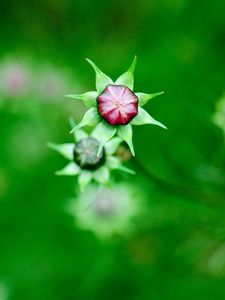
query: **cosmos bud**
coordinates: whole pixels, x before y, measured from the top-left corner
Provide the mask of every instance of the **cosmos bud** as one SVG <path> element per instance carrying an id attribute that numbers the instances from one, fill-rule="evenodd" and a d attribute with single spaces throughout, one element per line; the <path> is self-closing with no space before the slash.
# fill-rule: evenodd
<path id="1" fill-rule="evenodd" d="M 115 82 L 98 68 L 91 60 L 87 59 L 88 62 L 94 70 L 96 75 L 96 91 L 90 91 L 83 94 L 71 94 L 66 96 L 68 97 L 84 101 L 84 102 L 89 108 L 80 123 L 73 128 L 71 132 L 78 128 L 86 126 L 96 126 L 98 133 L 99 142 L 98 156 L 106 143 L 115 136 L 117 136 L 127 143 L 133 156 L 135 155 L 132 138 L 133 134 L 132 126 L 136 125 L 153 124 L 161 127 L 166 128 L 163 124 L 156 120 L 145 110 L 141 107 L 144 105 L 151 99 L 162 94 L 162 93 L 147 94 L 143 93 L 134 93 L 134 71 L 136 63 L 136 56 L 134 59 L 130 67 L 127 71 L 117 78 Z"/>
<path id="2" fill-rule="evenodd" d="M 104 164 L 105 152 L 104 147 L 103 149 L 97 157 L 97 155 L 99 144 L 99 143 L 95 138 L 91 137 L 87 137 L 79 141 L 76 145 L 74 151 L 74 161 L 83 169 L 95 169 L 99 167 L 103 164 Z"/>
<path id="3" fill-rule="evenodd" d="M 120 85 L 108 85 L 105 89 L 102 94 L 99 95 L 97 99 L 98 105 L 98 111 L 101 116 L 112 126 L 119 125 L 125 125 L 129 123 L 138 113 L 138 98 L 128 87 Z"/>

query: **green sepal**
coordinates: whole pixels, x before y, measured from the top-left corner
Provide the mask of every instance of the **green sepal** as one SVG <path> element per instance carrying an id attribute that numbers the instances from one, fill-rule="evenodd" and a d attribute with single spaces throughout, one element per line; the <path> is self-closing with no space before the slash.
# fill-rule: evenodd
<path id="1" fill-rule="evenodd" d="M 79 174 L 81 170 L 79 166 L 73 162 L 70 162 L 67 166 L 60 170 L 55 172 L 56 175 L 69 176 L 74 176 Z"/>
<path id="2" fill-rule="evenodd" d="M 99 146 L 97 156 L 99 156 L 102 150 L 106 143 L 107 142 L 114 136 L 117 130 L 117 128 L 109 125 L 104 121 L 100 122 L 95 129 L 95 131 L 94 135 L 98 138 L 99 144 Z"/>
<path id="3" fill-rule="evenodd" d="M 163 124 L 151 117 L 149 113 L 145 110 L 140 107 L 138 109 L 138 115 L 129 123 L 133 125 L 138 125 L 151 124 L 159 126 L 165 129 L 167 129 L 167 127 L 163 125 Z"/>
<path id="4" fill-rule="evenodd" d="M 96 76 L 96 88 L 98 93 L 100 93 L 105 89 L 107 85 L 112 84 L 114 84 L 111 78 L 109 77 L 100 70 L 95 64 L 95 63 L 90 60 L 91 59 L 86 58 L 87 62 L 91 65 L 95 72 Z"/>
<path id="5" fill-rule="evenodd" d="M 74 134 L 74 135 L 76 142 L 80 142 L 79 141 L 88 137 L 88 134 L 84 131 L 80 129 L 78 129 L 73 132 Z"/>
<path id="6" fill-rule="evenodd" d="M 129 174 L 134 175 L 136 174 L 135 171 L 132 170 L 126 167 L 121 164 L 120 164 L 117 169 L 124 172 Z"/>
<path id="7" fill-rule="evenodd" d="M 122 165 L 122 164 L 118 158 L 111 156 L 112 157 L 108 157 L 107 161 L 107 165 L 109 168 L 114 170 L 115 169 L 120 170 L 124 172 L 128 173 L 132 175 L 136 174 L 135 173 L 134 171 Z"/>
<path id="8" fill-rule="evenodd" d="M 101 167 L 93 173 L 93 177 L 96 181 L 100 183 L 107 184 L 109 181 L 110 174 L 109 169 L 105 166 L 103 166 Z"/>
<path id="9" fill-rule="evenodd" d="M 133 156 L 135 156 L 134 148 L 133 146 L 132 135 L 133 135 L 132 131 L 132 127 L 129 123 L 128 125 L 120 125 L 118 128 L 118 129 L 117 133 L 119 137 L 127 143 Z"/>
<path id="10" fill-rule="evenodd" d="M 78 178 L 78 182 L 81 192 L 83 191 L 85 187 L 89 184 L 92 179 L 92 173 L 90 171 L 82 170 Z"/>
<path id="11" fill-rule="evenodd" d="M 59 153 L 66 158 L 70 160 L 74 159 L 73 158 L 73 153 L 75 146 L 75 144 L 73 143 L 60 144 L 48 143 L 47 146 L 52 149 Z"/>
<path id="12" fill-rule="evenodd" d="M 66 95 L 66 97 L 78 100 L 82 100 L 88 108 L 89 107 L 96 107 L 97 105 L 97 98 L 99 94 L 98 92 L 94 91 L 89 91 L 91 92 L 87 92 L 83 94 L 76 94 Z"/>
<path id="13" fill-rule="evenodd" d="M 86 126 L 94 126 L 98 124 L 100 118 L 96 108 L 90 108 L 85 114 L 83 118 L 80 123 L 73 128 L 70 133 L 71 133 L 80 128 Z"/>
<path id="14" fill-rule="evenodd" d="M 135 56 L 131 65 L 129 69 L 118 78 L 115 83 L 117 85 L 122 85 L 126 86 L 132 90 L 133 90 L 134 82 L 134 72 L 137 60 L 137 57 Z"/>
<path id="15" fill-rule="evenodd" d="M 158 93 L 150 94 L 140 93 L 136 93 L 134 94 L 138 97 L 139 103 L 138 101 L 139 106 L 143 106 L 151 99 L 163 94 L 165 92 L 160 92 Z"/>
<path id="16" fill-rule="evenodd" d="M 106 143 L 105 146 L 105 150 L 108 155 L 112 155 L 114 152 L 115 154 L 115 152 L 120 144 L 121 144 L 122 140 L 122 139 L 118 137 L 114 137 L 116 138 L 113 138 Z"/>
<path id="17" fill-rule="evenodd" d="M 81 129 L 76 129 L 78 130 L 74 130 L 73 134 L 74 134 L 75 141 L 78 142 L 83 139 L 88 137 L 88 134 L 84 131 Z M 70 125 L 72 129 L 76 126 L 76 124 L 73 118 L 71 117 L 70 116 L 69 121 Z"/>

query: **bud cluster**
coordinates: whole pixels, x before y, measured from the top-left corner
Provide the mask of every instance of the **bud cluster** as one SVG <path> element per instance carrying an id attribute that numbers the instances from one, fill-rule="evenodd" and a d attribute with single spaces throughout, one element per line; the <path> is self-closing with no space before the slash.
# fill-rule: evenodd
<path id="1" fill-rule="evenodd" d="M 149 100 L 163 93 L 162 92 L 153 94 L 137 93 L 133 91 L 134 81 L 134 71 L 136 64 L 136 57 L 135 57 L 130 68 L 118 78 L 115 82 L 98 68 L 91 60 L 87 59 L 88 63 L 93 67 L 96 77 L 96 91 L 90 91 L 83 94 L 67 95 L 67 97 L 77 99 L 83 101 L 89 108 L 80 123 L 72 126 L 71 133 L 74 133 L 75 143 L 58 145 L 54 144 L 49 144 L 50 147 L 57 151 L 71 161 L 64 169 L 57 172 L 58 175 L 78 175 L 78 180 L 81 190 L 92 180 L 96 181 L 103 184 L 108 184 L 111 170 L 118 169 L 133 174 L 133 171 L 123 166 L 122 162 L 115 154 L 117 149 L 123 141 L 128 145 L 132 155 L 135 155 L 132 138 L 133 134 L 132 125 L 138 125 L 151 124 L 166 128 L 163 124 L 153 118 L 147 111 L 142 108 Z M 80 129 L 86 126 L 95 127 L 90 135 Z"/>

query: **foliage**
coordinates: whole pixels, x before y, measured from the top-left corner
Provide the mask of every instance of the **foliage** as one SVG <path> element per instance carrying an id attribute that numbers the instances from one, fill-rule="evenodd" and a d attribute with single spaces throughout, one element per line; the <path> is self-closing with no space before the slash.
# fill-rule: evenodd
<path id="1" fill-rule="evenodd" d="M 224 53 L 225 3 L 221 0 L 210 5 L 203 1 L 186 0 L 96 1 L 65 1 L 49 0 L 36 2 L 14 1 L 3 2 L 1 7 L 0 88 L 0 293 L 3 300 L 29 300 L 44 299 L 65 300 L 82 299 L 181 300 L 219 300 L 225 297 L 224 279 L 225 275 L 225 224 L 224 219 L 225 167 L 224 132 L 215 123 L 215 113 L 223 121 L 220 105 L 224 92 Z M 83 57 L 91 57 L 102 65 L 106 72 L 117 78 L 120 71 L 127 67 L 135 53 L 139 59 L 135 74 L 135 90 L 152 91 L 167 91 L 162 97 L 153 99 L 144 107 L 169 127 L 166 132 L 155 126 L 134 127 L 133 139 L 136 156 L 126 163 L 139 175 L 131 176 L 119 171 L 114 173 L 114 183 L 124 187 L 129 183 L 139 195 L 132 196 L 135 204 L 141 198 L 136 213 L 127 219 L 135 231 L 118 230 L 108 235 L 97 234 L 97 227 L 82 227 L 75 212 L 71 215 L 70 202 L 79 203 L 75 179 L 54 176 L 53 171 L 65 163 L 65 159 L 45 146 L 48 141 L 70 143 L 72 138 L 67 120 L 70 114 L 78 123 L 86 109 L 81 101 L 74 102 L 64 98 L 65 93 L 90 91 L 94 84 L 90 69 L 83 61 Z M 17 74 L 20 69 L 23 79 L 19 95 L 2 85 L 3 79 L 12 74 L 12 61 Z M 116 156 L 126 160 L 128 150 L 123 146 Z M 50 95 L 49 81 L 53 87 Z M 4 78 L 5 69 L 10 70 Z"/>

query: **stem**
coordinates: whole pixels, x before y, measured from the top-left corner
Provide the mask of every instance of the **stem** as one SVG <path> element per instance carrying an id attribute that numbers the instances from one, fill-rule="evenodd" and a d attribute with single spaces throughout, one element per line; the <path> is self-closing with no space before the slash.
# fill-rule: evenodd
<path id="1" fill-rule="evenodd" d="M 186 187 L 188 186 L 174 184 L 166 181 L 156 175 L 147 168 L 137 159 L 136 158 L 133 162 L 136 168 L 145 175 L 148 179 L 165 192 L 171 194 L 169 195 L 177 196 L 181 196 L 182 198 L 186 198 L 189 200 L 194 198 L 206 205 L 214 206 L 221 205 L 221 204 L 225 205 L 224 201 L 224 197 L 222 195 L 210 194 L 196 190 L 195 191 L 193 187 Z"/>

